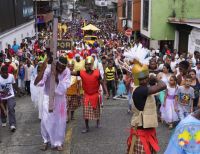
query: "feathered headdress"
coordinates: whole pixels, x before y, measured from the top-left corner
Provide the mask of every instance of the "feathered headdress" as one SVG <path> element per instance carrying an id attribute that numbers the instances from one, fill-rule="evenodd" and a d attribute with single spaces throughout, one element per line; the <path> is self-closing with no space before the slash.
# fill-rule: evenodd
<path id="1" fill-rule="evenodd" d="M 138 85 L 139 84 L 139 80 L 138 79 L 144 78 L 148 76 L 149 74 L 148 66 L 149 64 L 149 60 L 148 56 L 149 50 L 143 47 L 141 43 L 137 44 L 135 44 L 134 47 L 129 50 L 125 52 L 124 51 L 124 56 L 128 59 L 134 63 L 132 64 L 134 64 L 132 69 L 132 73 L 134 77 L 134 81 L 135 85 Z"/>

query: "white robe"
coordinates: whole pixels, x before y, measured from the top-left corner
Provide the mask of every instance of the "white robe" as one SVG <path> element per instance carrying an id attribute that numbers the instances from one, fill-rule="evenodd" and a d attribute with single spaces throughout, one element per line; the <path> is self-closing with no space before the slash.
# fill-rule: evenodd
<path id="1" fill-rule="evenodd" d="M 50 77 L 51 67 L 47 67 L 43 76 L 43 78 L 38 85 L 42 86 L 44 85 L 45 87 L 44 92 L 43 109 L 41 123 L 41 132 L 44 143 L 50 143 L 52 147 L 62 146 L 64 142 L 65 138 L 66 127 L 67 111 L 67 105 L 66 98 L 65 94 L 67 89 L 70 85 L 70 80 L 71 78 L 70 71 L 67 67 L 63 72 L 63 73 L 58 75 L 59 82 L 56 86 L 55 91 L 54 105 L 54 109 L 52 113 L 49 113 L 48 109 L 49 107 L 49 95 Z"/>

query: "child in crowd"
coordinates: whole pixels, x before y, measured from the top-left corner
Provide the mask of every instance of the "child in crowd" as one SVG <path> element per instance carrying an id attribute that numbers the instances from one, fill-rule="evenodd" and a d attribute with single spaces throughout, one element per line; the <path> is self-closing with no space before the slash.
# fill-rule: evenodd
<path id="1" fill-rule="evenodd" d="M 168 125 L 169 123 L 169 129 L 172 129 L 173 127 L 173 122 L 178 121 L 178 117 L 176 112 L 175 111 L 174 106 L 175 96 L 177 88 L 177 80 L 175 76 L 171 76 L 169 81 L 169 85 L 168 85 L 166 90 L 165 93 L 165 97 L 163 105 L 161 107 L 161 116 L 162 120 L 164 120 Z"/>
<path id="2" fill-rule="evenodd" d="M 117 91 L 117 95 L 121 97 L 124 97 L 122 96 L 126 93 L 126 89 L 123 78 L 123 77 L 122 73 L 119 77 Z"/>
<path id="3" fill-rule="evenodd" d="M 192 81 L 192 77 L 190 75 L 186 75 L 184 85 L 179 87 L 176 93 L 175 110 L 178 114 L 180 120 L 182 120 L 189 115 L 189 113 L 193 112 L 193 104 L 194 94 L 194 90 L 191 86 Z"/>

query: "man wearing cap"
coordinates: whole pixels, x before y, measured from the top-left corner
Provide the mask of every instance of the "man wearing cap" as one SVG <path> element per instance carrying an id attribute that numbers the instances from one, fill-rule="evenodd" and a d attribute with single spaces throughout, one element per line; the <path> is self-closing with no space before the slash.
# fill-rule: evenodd
<path id="1" fill-rule="evenodd" d="M 15 69 L 14 68 L 11 64 L 11 60 L 9 59 L 5 59 L 4 65 L 5 64 L 8 68 L 8 73 L 15 75 L 14 74 Z"/>
<path id="2" fill-rule="evenodd" d="M 48 58 L 48 63 L 52 64 L 51 65 L 47 65 L 47 58 L 43 64 L 39 73 L 35 80 L 34 85 L 43 86 L 45 86 L 44 87 L 43 110 L 41 122 L 41 132 L 43 139 L 44 142 L 41 148 L 41 150 L 47 150 L 48 146 L 48 144 L 51 144 L 51 147 L 57 149 L 58 151 L 62 151 L 63 149 L 63 144 L 65 139 L 66 123 L 67 113 L 66 108 L 67 110 L 66 103 L 66 91 L 67 89 L 70 85 L 70 78 L 71 80 L 70 70 L 66 67 L 67 65 L 67 59 L 63 57 L 60 57 L 56 64 L 56 66 L 50 62 L 52 60 Z M 53 111 L 49 110 L 49 104 L 50 84 L 51 74 L 54 73 L 55 75 L 55 91 Z M 52 72 L 51 67 L 56 67 L 52 69 L 53 70 L 56 72 Z"/>
<path id="3" fill-rule="evenodd" d="M 86 58 L 85 63 L 85 70 L 83 70 L 75 72 L 71 72 L 71 74 L 80 76 L 82 80 L 83 87 L 84 93 L 83 111 L 83 115 L 85 120 L 86 129 L 83 130 L 82 133 L 86 133 L 89 132 L 89 120 L 96 120 L 97 122 L 97 128 L 99 127 L 100 117 L 100 103 L 99 96 L 100 96 L 99 92 L 100 84 L 105 88 L 107 96 L 108 98 L 108 92 L 106 87 L 101 77 L 100 72 L 98 69 L 94 69 L 93 71 L 93 67 L 94 59 L 90 56 Z"/>
<path id="4" fill-rule="evenodd" d="M 134 88 L 132 96 L 133 100 L 133 112 L 134 114 L 132 118 L 131 123 L 130 135 L 127 141 L 128 149 L 128 154 L 152 154 L 155 152 L 159 151 L 158 141 L 156 137 L 156 132 L 155 128 L 158 126 L 156 105 L 155 98 L 155 97 L 152 95 L 163 90 L 167 88 L 164 82 L 160 80 L 156 80 L 158 79 L 154 76 L 151 76 L 151 79 L 157 82 L 157 84 L 153 86 L 148 86 L 149 82 L 149 73 L 147 65 L 135 64 L 134 65 L 132 72 L 134 76 L 134 83 L 139 85 Z"/>

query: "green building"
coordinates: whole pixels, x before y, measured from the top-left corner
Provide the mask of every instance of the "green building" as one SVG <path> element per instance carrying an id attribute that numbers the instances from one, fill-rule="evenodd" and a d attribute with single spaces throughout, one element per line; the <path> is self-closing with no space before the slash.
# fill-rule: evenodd
<path id="1" fill-rule="evenodd" d="M 188 48 L 188 43 L 191 32 L 193 30 L 199 31 L 200 27 L 200 0 L 142 0 L 141 9 L 141 25 L 140 30 L 143 37 L 146 41 L 149 47 L 157 49 L 163 49 L 164 44 L 168 44 L 171 49 L 175 48 L 182 52 L 187 52 L 189 47 Z"/>

